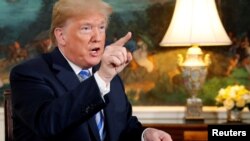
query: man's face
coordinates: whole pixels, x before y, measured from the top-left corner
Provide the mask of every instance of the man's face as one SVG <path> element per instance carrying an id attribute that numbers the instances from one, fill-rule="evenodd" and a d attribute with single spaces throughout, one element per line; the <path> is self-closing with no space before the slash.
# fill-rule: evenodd
<path id="1" fill-rule="evenodd" d="M 107 24 L 107 20 L 105 16 L 99 13 L 93 12 L 92 13 L 80 17 L 72 18 L 67 21 L 65 26 L 62 29 L 62 33 L 63 41 L 60 48 L 64 54 L 70 61 L 79 66 L 82 68 L 88 68 L 98 64 L 100 62 L 104 49 L 106 33 L 105 34 Z"/>

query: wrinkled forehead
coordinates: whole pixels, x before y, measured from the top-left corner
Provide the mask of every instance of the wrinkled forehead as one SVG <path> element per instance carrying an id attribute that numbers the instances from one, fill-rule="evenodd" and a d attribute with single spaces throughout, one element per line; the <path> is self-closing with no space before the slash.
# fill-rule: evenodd
<path id="1" fill-rule="evenodd" d="M 94 12 L 88 12 L 88 14 L 84 14 L 73 16 L 67 19 L 66 23 L 65 23 L 66 25 L 73 22 L 74 23 L 76 23 L 88 25 L 106 25 L 108 24 L 108 20 L 106 16 L 104 14 L 93 11 Z"/>

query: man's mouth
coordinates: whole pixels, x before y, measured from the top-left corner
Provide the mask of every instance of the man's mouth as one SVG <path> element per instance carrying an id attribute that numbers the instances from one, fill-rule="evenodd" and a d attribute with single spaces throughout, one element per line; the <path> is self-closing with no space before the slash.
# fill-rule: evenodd
<path id="1" fill-rule="evenodd" d="M 100 48 L 98 47 L 91 49 L 91 55 L 96 57 L 96 56 L 100 55 L 98 53 L 100 50 Z"/>
<path id="2" fill-rule="evenodd" d="M 100 48 L 95 48 L 90 51 L 92 51 L 96 52 L 100 50 Z"/>

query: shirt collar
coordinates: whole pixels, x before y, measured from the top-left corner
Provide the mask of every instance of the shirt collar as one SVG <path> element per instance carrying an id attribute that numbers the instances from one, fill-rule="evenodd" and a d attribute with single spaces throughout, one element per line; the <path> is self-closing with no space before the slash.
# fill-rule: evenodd
<path id="1" fill-rule="evenodd" d="M 69 60 L 67 59 L 69 58 L 65 57 L 63 53 L 60 49 L 59 47 L 59 50 L 65 59 L 66 59 L 70 66 L 73 70 L 75 74 L 79 74 L 82 69 L 83 68 L 81 68 Z M 92 75 L 92 67 L 88 69 L 91 75 Z"/>

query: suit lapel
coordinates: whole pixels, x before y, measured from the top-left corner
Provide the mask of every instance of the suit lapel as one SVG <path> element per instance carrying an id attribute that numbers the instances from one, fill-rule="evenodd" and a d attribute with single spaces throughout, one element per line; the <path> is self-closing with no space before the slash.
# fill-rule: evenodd
<path id="1" fill-rule="evenodd" d="M 57 75 L 57 78 L 62 82 L 65 87 L 69 90 L 76 87 L 78 84 L 79 86 L 79 82 L 80 82 L 77 77 L 74 73 L 75 72 L 70 72 L 62 69 Z"/>
<path id="2" fill-rule="evenodd" d="M 50 59 L 48 60 L 52 61 L 48 63 L 51 63 L 52 69 L 54 69 L 57 79 L 60 80 L 67 90 L 69 90 L 76 87 L 79 83 L 79 81 L 76 75 L 70 66 L 67 61 L 63 56 L 57 47 L 51 54 L 49 54 Z"/>

